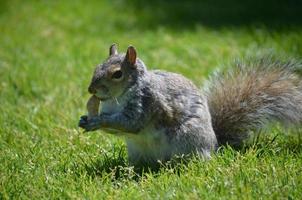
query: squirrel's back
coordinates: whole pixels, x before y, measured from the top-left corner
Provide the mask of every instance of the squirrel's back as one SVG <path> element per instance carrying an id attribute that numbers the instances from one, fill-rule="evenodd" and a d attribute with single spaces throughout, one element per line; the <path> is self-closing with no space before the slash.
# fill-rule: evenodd
<path id="1" fill-rule="evenodd" d="M 239 64 L 234 68 L 225 72 L 218 73 L 213 76 L 206 91 L 210 111 L 212 118 L 213 129 L 220 145 L 229 144 L 236 147 L 242 145 L 243 141 L 248 138 L 252 131 L 257 131 L 270 121 L 277 121 L 286 126 L 299 125 L 302 123 L 302 82 L 297 71 L 301 69 L 301 64 L 294 62 L 284 62 L 274 61 L 269 58 L 265 58 L 255 61 L 248 62 L 245 64 Z"/>

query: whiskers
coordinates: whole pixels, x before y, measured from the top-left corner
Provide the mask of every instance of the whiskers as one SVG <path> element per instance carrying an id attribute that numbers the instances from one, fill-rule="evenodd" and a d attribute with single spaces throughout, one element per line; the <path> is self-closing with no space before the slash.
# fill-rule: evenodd
<path id="1" fill-rule="evenodd" d="M 120 104 L 117 98 L 115 96 L 114 99 L 117 105 L 121 105 Z"/>

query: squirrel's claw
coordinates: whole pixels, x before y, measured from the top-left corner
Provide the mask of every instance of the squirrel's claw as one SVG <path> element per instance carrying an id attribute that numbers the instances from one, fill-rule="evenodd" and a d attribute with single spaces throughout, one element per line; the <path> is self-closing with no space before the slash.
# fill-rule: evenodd
<path id="1" fill-rule="evenodd" d="M 88 118 L 85 114 L 84 116 L 80 116 L 82 117 L 80 118 L 78 126 L 82 128 L 86 131 L 93 131 L 98 129 L 99 128 L 99 124 L 98 120 L 94 118 L 89 120 L 88 119 Z"/>
<path id="2" fill-rule="evenodd" d="M 86 115 L 84 115 L 80 117 L 80 120 L 83 120 L 88 121 L 88 116 Z"/>
<path id="3" fill-rule="evenodd" d="M 88 118 L 85 114 L 84 116 L 81 116 L 78 124 L 79 127 L 84 128 L 86 124 L 87 126 L 88 122 Z"/>

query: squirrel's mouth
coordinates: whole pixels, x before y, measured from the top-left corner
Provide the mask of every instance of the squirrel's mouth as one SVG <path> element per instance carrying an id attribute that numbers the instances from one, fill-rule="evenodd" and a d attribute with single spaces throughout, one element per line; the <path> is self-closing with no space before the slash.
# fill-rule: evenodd
<path id="1" fill-rule="evenodd" d="M 109 97 L 98 97 L 101 101 L 105 101 L 111 98 Z"/>
<path id="2" fill-rule="evenodd" d="M 103 95 L 98 92 L 95 94 L 93 94 L 101 100 L 101 101 L 105 101 L 109 99 L 111 99 L 111 97 L 106 95 Z"/>

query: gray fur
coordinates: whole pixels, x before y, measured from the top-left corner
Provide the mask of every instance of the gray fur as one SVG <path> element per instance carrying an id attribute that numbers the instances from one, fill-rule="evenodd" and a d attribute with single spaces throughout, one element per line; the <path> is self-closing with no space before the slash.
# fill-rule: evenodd
<path id="1" fill-rule="evenodd" d="M 222 72 L 215 75 L 211 78 L 208 88 L 206 90 L 214 130 L 220 145 L 229 144 L 236 147 L 241 146 L 245 140 L 249 138 L 251 132 L 257 131 L 264 127 L 267 123 L 276 121 L 287 127 L 292 126 L 297 126 L 301 125 L 302 119 L 302 82 L 296 71 L 301 70 L 301 64 L 294 62 L 285 62 L 275 61 L 270 58 L 265 58 L 257 60 L 253 60 L 246 63 L 237 63 L 237 66 L 226 72 Z"/>
<path id="2" fill-rule="evenodd" d="M 248 136 L 251 131 L 261 128 L 269 121 L 276 120 L 285 124 L 300 124 L 302 120 L 302 102 L 301 81 L 294 73 L 294 69 L 297 65 L 289 63 L 285 64 L 263 60 L 256 63 L 250 63 L 246 66 L 240 65 L 227 73 L 220 73 L 213 77 L 208 85 L 208 89 L 203 92 L 199 89 L 189 80 L 178 74 L 161 71 L 148 71 L 143 62 L 137 58 L 135 64 L 131 66 L 124 54 L 112 55 L 101 65 L 96 68 L 89 90 L 93 94 L 107 97 L 102 102 L 102 108 L 99 116 L 87 121 L 82 119 L 79 125 L 87 131 L 102 129 L 125 136 L 127 141 L 129 160 L 132 165 L 154 165 L 159 161 L 163 162 L 169 160 L 174 156 L 196 153 L 205 158 L 209 158 L 211 153 L 220 145 L 227 143 L 236 146 L 241 144 Z M 125 77 L 116 87 L 114 91 L 110 91 L 111 82 L 105 75 L 113 64 L 116 68 L 116 64 L 120 65 Z M 99 92 L 99 85 L 108 90 L 106 94 Z"/>

